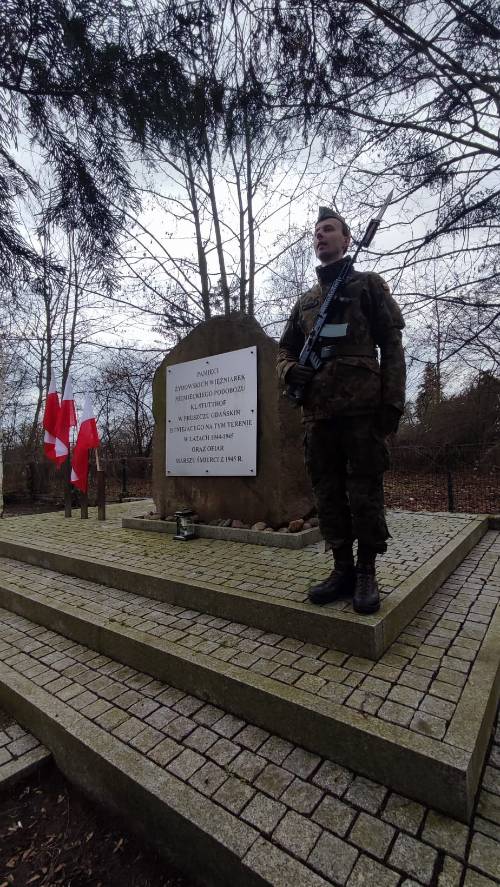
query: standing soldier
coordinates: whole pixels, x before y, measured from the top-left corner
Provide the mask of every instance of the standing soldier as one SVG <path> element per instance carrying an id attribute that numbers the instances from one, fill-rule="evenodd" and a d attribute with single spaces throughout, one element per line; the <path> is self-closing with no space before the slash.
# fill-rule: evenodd
<path id="1" fill-rule="evenodd" d="M 389 535 L 384 512 L 383 472 L 390 466 L 386 435 L 396 432 L 404 407 L 405 365 L 402 341 L 403 317 L 385 282 L 379 274 L 351 269 L 344 284 L 340 286 L 330 310 L 327 324 L 323 327 L 318 355 L 324 362 L 318 371 L 298 363 L 299 355 L 328 291 L 349 258 L 345 256 L 350 242 L 350 229 L 342 216 L 327 207 L 320 207 L 314 234 L 314 249 L 320 263 L 317 269 L 318 283 L 299 298 L 293 309 L 280 341 L 277 368 L 280 381 L 292 386 L 304 386 L 303 419 L 305 426 L 305 463 L 312 482 L 322 536 L 333 551 L 334 569 L 326 579 L 309 589 L 308 596 L 311 603 L 324 604 L 344 597 L 353 597 L 353 608 L 360 613 L 372 613 L 379 609 L 380 603 L 375 571 L 376 555 L 386 551 Z M 358 539 L 357 563 L 354 567 L 353 543 Z"/>

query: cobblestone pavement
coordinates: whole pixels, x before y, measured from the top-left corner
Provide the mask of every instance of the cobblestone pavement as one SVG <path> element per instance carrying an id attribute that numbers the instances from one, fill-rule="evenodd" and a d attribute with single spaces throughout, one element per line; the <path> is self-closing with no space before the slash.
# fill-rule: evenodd
<path id="1" fill-rule="evenodd" d="M 497 724 L 484 773 L 472 827 L 453 820 L 229 714 L 216 707 L 125 666 L 5 610 L 0 610 L 0 659 L 9 666 L 112 735 L 238 818 L 303 864 L 311 873 L 311 882 L 360 887 L 371 882 L 375 887 L 414 887 L 419 884 L 447 887 L 484 887 L 500 883 L 500 728 Z M 253 846 L 246 851 L 248 859 L 254 851 Z M 324 880 L 314 880 L 313 871 Z"/>
<path id="2" fill-rule="evenodd" d="M 303 602 L 309 585 L 328 574 L 332 567 L 331 553 L 324 553 L 321 542 L 299 550 L 279 549 L 256 545 L 200 538 L 188 545 L 179 545 L 170 535 L 121 528 L 121 519 L 125 514 L 132 516 L 147 511 L 147 503 L 137 502 L 107 507 L 109 519 L 105 522 L 97 522 L 91 509 L 92 519 L 81 521 L 77 512 L 72 519 L 65 519 L 59 512 L 5 519 L 0 524 L 0 539 L 31 545 L 35 537 L 40 545 L 69 555 L 85 557 L 91 552 L 96 559 L 133 568 L 141 565 L 143 569 L 165 576 L 251 592 L 266 598 Z M 398 512 L 388 513 L 388 524 L 392 536 L 388 552 L 379 560 L 378 575 L 383 596 L 398 586 L 474 520 L 470 515 L 458 515 Z M 350 603 L 338 602 L 328 607 L 337 610 L 350 608 Z"/>
<path id="3" fill-rule="evenodd" d="M 500 596 L 500 534 L 490 530 L 384 655 L 377 662 L 291 638 L 130 593 L 0 557 L 0 586 L 41 594 L 56 607 L 63 603 L 110 620 L 110 625 L 136 628 L 155 639 L 160 638 L 252 672 L 271 677 L 278 681 L 410 730 L 446 742 L 449 727 Z"/>
<path id="4" fill-rule="evenodd" d="M 42 746 L 38 739 L 25 730 L 4 712 L 0 709 L 0 790 L 15 777 L 21 777 L 25 771 L 29 772 L 36 763 L 48 757 L 50 753 Z"/>

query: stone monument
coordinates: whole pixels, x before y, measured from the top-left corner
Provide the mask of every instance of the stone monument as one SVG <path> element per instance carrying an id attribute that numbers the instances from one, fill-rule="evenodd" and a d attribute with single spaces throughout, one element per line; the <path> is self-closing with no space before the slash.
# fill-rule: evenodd
<path id="1" fill-rule="evenodd" d="M 229 317 L 221 316 L 199 324 L 190 334 L 169 353 L 156 372 L 153 384 L 153 408 L 155 423 L 153 454 L 153 495 L 158 515 L 163 519 L 180 508 L 191 507 L 205 523 L 215 519 L 238 519 L 250 525 L 261 520 L 274 527 L 281 526 L 293 519 L 306 516 L 313 508 L 312 494 L 304 469 L 300 413 L 282 395 L 275 371 L 277 343 L 265 333 L 255 319 L 240 313 L 233 313 Z M 177 365 L 218 355 L 230 358 L 227 353 L 240 349 L 255 349 L 257 378 L 256 461 L 248 470 L 253 474 L 241 474 L 236 467 L 233 474 L 216 474 L 216 464 L 209 470 L 200 468 L 200 475 L 172 474 L 172 452 L 169 453 L 168 475 L 166 452 L 168 446 L 167 415 L 172 415 L 171 403 L 167 409 L 167 375 L 171 366 L 177 373 L 183 369 Z M 195 436 L 185 434 L 185 460 L 192 462 L 204 448 L 193 442 Z M 210 445 L 211 452 L 223 452 L 222 448 Z M 197 405 L 195 401 L 187 406 L 193 410 Z M 204 417 L 216 415 L 207 411 Z M 209 463 L 216 463 L 218 458 L 212 458 Z M 223 458 L 229 462 L 235 456 Z M 187 430 L 179 425 L 177 431 Z"/>

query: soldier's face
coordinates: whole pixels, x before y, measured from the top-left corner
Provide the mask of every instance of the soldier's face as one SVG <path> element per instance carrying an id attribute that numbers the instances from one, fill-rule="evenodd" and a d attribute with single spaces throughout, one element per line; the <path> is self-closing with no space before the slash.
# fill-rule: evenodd
<path id="1" fill-rule="evenodd" d="M 339 220 L 331 218 L 317 223 L 315 228 L 314 237 L 314 245 L 315 253 L 321 264 L 324 265 L 339 260 L 346 253 L 351 238 L 343 233 L 342 224 Z"/>

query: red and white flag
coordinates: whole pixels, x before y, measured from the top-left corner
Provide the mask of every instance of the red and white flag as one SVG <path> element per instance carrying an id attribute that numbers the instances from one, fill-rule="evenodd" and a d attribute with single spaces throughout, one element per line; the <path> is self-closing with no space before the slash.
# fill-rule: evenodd
<path id="1" fill-rule="evenodd" d="M 68 376 L 65 386 L 58 417 L 55 434 L 55 455 L 58 466 L 65 462 L 68 456 L 70 443 L 70 428 L 77 425 L 76 413 L 72 385 L 70 378 Z"/>
<path id="2" fill-rule="evenodd" d="M 49 387 L 46 400 L 44 414 L 42 423 L 44 430 L 44 452 L 47 457 L 53 461 L 57 461 L 55 452 L 56 432 L 58 417 L 60 409 L 59 398 L 56 382 L 53 376 L 51 376 Z"/>
<path id="3" fill-rule="evenodd" d="M 98 447 L 100 442 L 95 418 L 90 395 L 87 395 L 85 402 L 77 440 L 73 452 L 72 460 L 71 483 L 84 493 L 87 493 L 88 485 L 89 453 L 90 449 Z"/>

